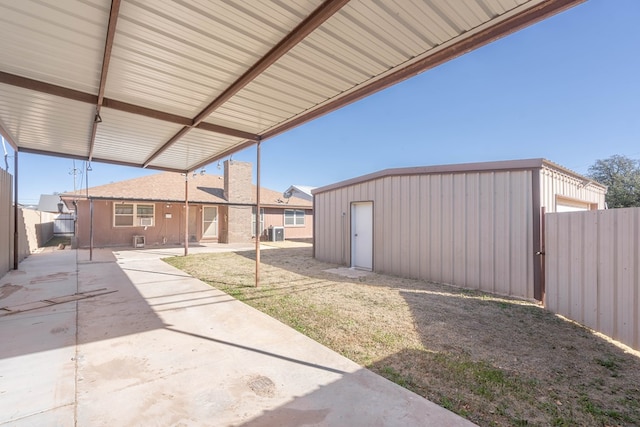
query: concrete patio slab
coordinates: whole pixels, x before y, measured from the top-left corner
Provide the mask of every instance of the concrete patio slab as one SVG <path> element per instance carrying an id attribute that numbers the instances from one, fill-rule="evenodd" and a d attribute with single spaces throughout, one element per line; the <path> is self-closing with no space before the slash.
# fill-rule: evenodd
<path id="1" fill-rule="evenodd" d="M 369 271 L 360 270 L 353 268 L 340 267 L 340 268 L 327 269 L 325 272 L 353 279 L 359 279 L 368 275 L 372 273 Z"/>
<path id="2" fill-rule="evenodd" d="M 0 425 L 24 426 L 35 425 L 104 426 L 125 425 L 238 426 L 310 425 L 323 426 L 397 426 L 430 425 L 465 426 L 471 423 L 367 370 L 270 317 L 164 263 L 160 258 L 180 249 L 151 248 L 143 250 L 94 250 L 91 262 L 86 251 L 50 251 L 32 256 L 20 265 L 20 272 L 11 272 L 0 280 L 0 289 L 10 290 L 11 294 L 0 300 L 0 306 L 37 299 L 44 295 L 55 296 L 103 288 L 117 292 L 91 298 L 0 317 L 0 336 L 4 344 L 0 350 Z M 212 246 L 208 250 L 231 250 Z"/>
<path id="3" fill-rule="evenodd" d="M 75 303 L 67 303 L 0 317 L 0 410 L 0 426 L 4 423 L 21 426 L 68 425 L 74 421 L 75 403 L 76 310 Z M 76 255 L 74 251 L 57 251 L 32 255 L 20 264 L 20 269 L 10 272 L 0 279 L 0 307 L 24 305 L 31 302 L 62 295 L 74 294 L 77 290 Z M 11 289 L 10 295 L 1 291 Z"/>

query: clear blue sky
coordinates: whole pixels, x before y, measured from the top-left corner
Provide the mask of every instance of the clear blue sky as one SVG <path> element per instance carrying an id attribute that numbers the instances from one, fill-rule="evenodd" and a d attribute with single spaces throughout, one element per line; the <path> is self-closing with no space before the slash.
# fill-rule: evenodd
<path id="1" fill-rule="evenodd" d="M 584 174 L 595 161 L 618 153 L 636 159 L 640 156 L 640 0 L 590 0 L 585 3 L 452 61 L 263 143 L 262 148 L 262 185 L 281 192 L 292 184 L 321 186 L 386 168 L 542 157 Z M 19 153 L 19 202 L 36 203 L 40 195 L 73 190 L 72 160 Z M 93 186 L 158 172 L 94 163 L 88 186 Z M 255 162 L 255 147 L 234 155 L 233 159 Z M 84 188 L 84 178 L 78 177 L 77 188 Z M 215 164 L 207 167 L 209 173 L 218 173 Z M 82 170 L 82 162 L 76 161 L 76 167 Z"/>

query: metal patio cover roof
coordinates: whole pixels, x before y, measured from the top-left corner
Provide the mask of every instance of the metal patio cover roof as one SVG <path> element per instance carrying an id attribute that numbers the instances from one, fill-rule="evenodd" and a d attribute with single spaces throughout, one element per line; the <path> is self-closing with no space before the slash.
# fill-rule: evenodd
<path id="1" fill-rule="evenodd" d="M 336 109 L 581 2 L 583 0 L 273 0 L 56 0 L 0 0 L 0 132 L 16 150 L 171 171 L 190 171 Z"/>

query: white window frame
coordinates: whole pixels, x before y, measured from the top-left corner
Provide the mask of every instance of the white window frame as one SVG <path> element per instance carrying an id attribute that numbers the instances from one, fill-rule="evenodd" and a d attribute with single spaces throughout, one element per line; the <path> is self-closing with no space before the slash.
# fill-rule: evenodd
<path id="1" fill-rule="evenodd" d="M 305 210 L 301 209 L 285 209 L 283 215 L 283 223 L 285 227 L 305 227 L 305 220 L 306 214 Z M 287 212 L 293 212 L 293 224 L 287 224 Z"/>
<path id="2" fill-rule="evenodd" d="M 134 227 L 155 227 L 155 203 L 133 203 L 115 202 L 113 205 L 113 227 L 119 228 Z M 132 214 L 118 214 L 117 211 L 118 207 L 122 207 L 125 206 L 132 206 Z M 116 220 L 119 217 L 131 217 L 131 224 L 119 225 Z M 149 215 L 140 214 L 139 207 L 152 207 L 152 213 Z"/>

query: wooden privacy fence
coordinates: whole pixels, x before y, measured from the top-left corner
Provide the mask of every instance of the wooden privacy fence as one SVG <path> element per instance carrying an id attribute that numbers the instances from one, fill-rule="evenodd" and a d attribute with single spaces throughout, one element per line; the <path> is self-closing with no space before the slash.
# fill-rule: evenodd
<path id="1" fill-rule="evenodd" d="M 548 309 L 580 323 L 595 330 L 640 351 L 640 207 L 607 210 L 561 213 L 550 213 L 545 215 L 545 272 L 546 291 L 545 304 Z"/>

